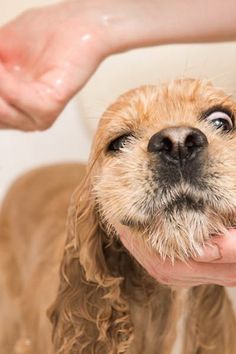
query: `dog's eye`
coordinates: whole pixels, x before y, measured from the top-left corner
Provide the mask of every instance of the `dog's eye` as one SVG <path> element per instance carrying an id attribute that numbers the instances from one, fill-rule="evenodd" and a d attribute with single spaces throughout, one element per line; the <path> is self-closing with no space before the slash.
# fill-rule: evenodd
<path id="1" fill-rule="evenodd" d="M 108 146 L 108 151 L 112 151 L 116 152 L 119 151 L 126 146 L 126 144 L 131 140 L 129 139 L 133 136 L 130 134 L 125 134 L 121 136 L 112 141 Z"/>
<path id="2" fill-rule="evenodd" d="M 216 129 L 220 129 L 225 132 L 227 132 L 231 131 L 234 127 L 233 118 L 232 120 L 232 115 L 227 114 L 226 112 L 220 111 L 214 111 L 205 118 L 208 122 L 212 124 Z"/>

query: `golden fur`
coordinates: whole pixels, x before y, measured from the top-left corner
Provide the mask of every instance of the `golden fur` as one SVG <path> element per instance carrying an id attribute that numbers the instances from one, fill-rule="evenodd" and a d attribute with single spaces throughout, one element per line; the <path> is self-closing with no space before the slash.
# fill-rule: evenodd
<path id="1" fill-rule="evenodd" d="M 11 189 L 3 204 L 0 219 L 1 264 L 0 283 L 0 354 L 170 354 L 176 338 L 177 323 L 183 312 L 185 317 L 184 349 L 181 354 L 236 354 L 236 324 L 231 304 L 223 287 L 214 285 L 194 287 L 190 289 L 176 289 L 156 283 L 124 248 L 120 242 L 114 226 L 118 223 L 127 223 L 136 235 L 145 239 L 146 245 L 156 250 L 163 258 L 180 259 L 184 260 L 197 254 L 202 245 L 215 233 L 219 233 L 236 224 L 236 133 L 223 134 L 203 119 L 198 118 L 211 107 L 223 107 L 236 114 L 236 105 L 230 97 L 207 82 L 195 80 L 179 80 L 160 87 L 148 86 L 131 91 L 120 97 L 103 115 L 95 137 L 86 174 L 83 166 L 71 164 L 45 168 L 33 171 L 19 179 Z M 179 176 L 179 182 L 166 190 L 154 176 L 159 170 L 159 164 L 146 149 L 151 136 L 165 128 L 188 126 L 201 130 L 207 137 L 209 144 L 201 160 L 202 176 L 198 177 L 196 185 L 192 184 L 183 176 Z M 108 151 L 107 146 L 117 137 L 131 132 L 132 136 L 118 154 Z M 173 206 L 172 202 L 183 196 L 187 196 L 197 204 L 192 208 Z M 69 206 L 70 195 L 78 184 L 80 185 L 74 193 Z M 46 314 L 46 310 L 52 324 L 52 329 Z M 58 272 L 60 263 L 60 277 Z"/>

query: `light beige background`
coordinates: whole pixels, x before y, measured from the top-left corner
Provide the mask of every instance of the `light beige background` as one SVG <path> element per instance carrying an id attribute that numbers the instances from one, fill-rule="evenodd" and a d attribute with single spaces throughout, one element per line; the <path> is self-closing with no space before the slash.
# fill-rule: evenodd
<path id="1" fill-rule="evenodd" d="M 10 183 L 20 173 L 33 167 L 48 163 L 77 160 L 86 161 L 89 151 L 91 138 L 99 117 L 105 107 L 115 99 L 117 95 L 133 87 L 149 83 L 153 84 L 183 76 L 209 78 L 219 86 L 223 87 L 229 92 L 234 92 L 236 87 L 236 43 L 226 43 L 228 44 L 169 46 L 138 50 L 112 57 L 105 61 L 84 89 L 68 106 L 55 124 L 49 131 L 41 133 L 25 133 L 9 131 L 0 132 L 0 200 Z M 25 9 L 29 7 L 52 3 L 52 0 L 0 0 L 0 24 L 9 20 Z M 179 353 L 180 349 L 176 348 L 175 354 Z M 0 85 L 4 84 L 0 78 Z M 231 292 L 233 297 L 235 292 Z"/>

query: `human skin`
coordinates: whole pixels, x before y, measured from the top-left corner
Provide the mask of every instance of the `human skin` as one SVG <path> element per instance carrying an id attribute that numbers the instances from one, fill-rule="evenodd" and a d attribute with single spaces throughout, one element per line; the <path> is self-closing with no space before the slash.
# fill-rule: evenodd
<path id="1" fill-rule="evenodd" d="M 195 259 L 190 259 L 185 263 L 176 260 L 173 264 L 169 259 L 163 260 L 154 252 L 146 247 L 142 240 L 135 237 L 127 227 L 119 226 L 117 229 L 121 240 L 124 245 L 141 265 L 158 281 L 163 284 L 188 287 L 204 284 L 216 284 L 224 286 L 232 287 L 236 286 L 236 230 L 229 230 L 228 234 L 224 236 L 215 235 L 211 243 L 205 246 L 202 250 L 202 254 Z"/>
<path id="2" fill-rule="evenodd" d="M 50 127 L 68 102 L 85 84 L 100 64 L 107 56 L 134 48 L 169 43 L 176 43 L 222 41 L 236 39 L 236 4 L 234 0 L 203 0 L 195 1 L 181 0 L 177 1 L 169 0 L 74 0 L 27 11 L 11 22 L 0 28 L 0 106 L 0 128 L 12 128 L 24 130 L 42 130 Z"/>

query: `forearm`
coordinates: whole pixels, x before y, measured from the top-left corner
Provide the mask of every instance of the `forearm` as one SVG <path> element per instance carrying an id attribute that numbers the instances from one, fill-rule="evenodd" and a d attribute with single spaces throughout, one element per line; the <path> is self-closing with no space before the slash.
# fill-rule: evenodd
<path id="1" fill-rule="evenodd" d="M 186 0 L 145 0 L 119 0 L 119 2 L 114 2 L 110 1 L 104 10 L 103 19 L 104 25 L 107 27 L 111 52 L 118 52 L 132 48 L 172 43 L 209 42 L 236 40 L 236 4 L 235 0 L 200 0 L 196 1 Z"/>

